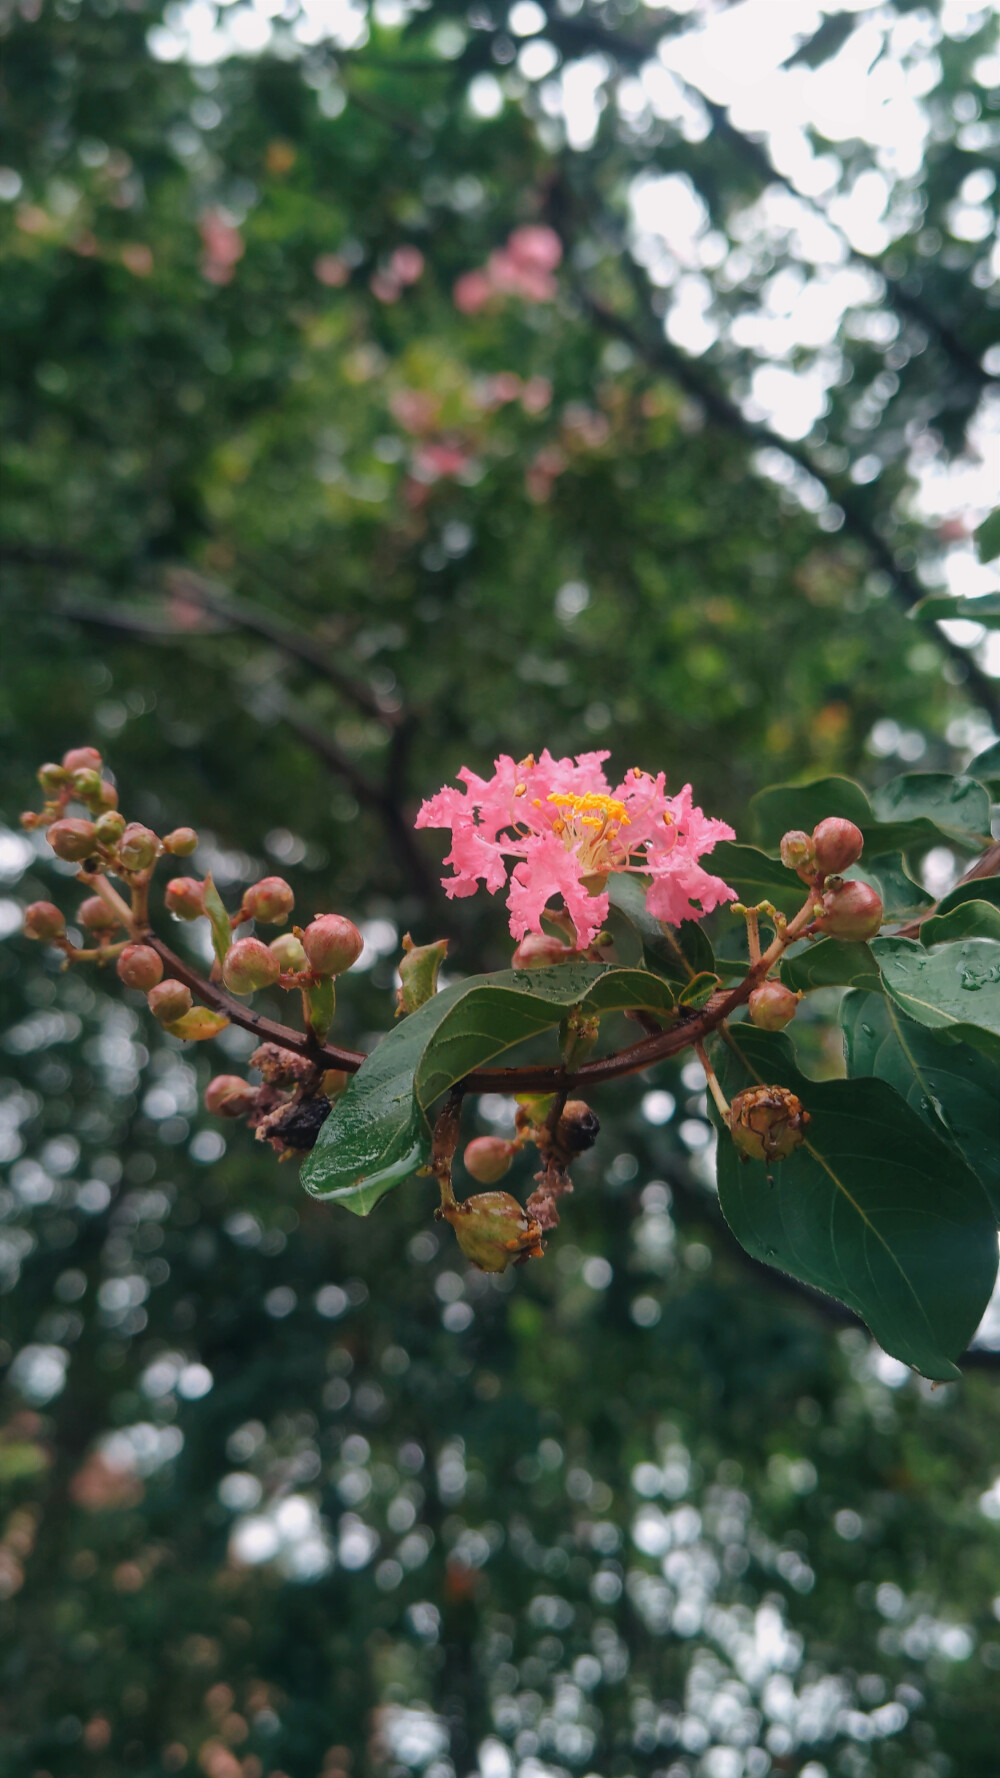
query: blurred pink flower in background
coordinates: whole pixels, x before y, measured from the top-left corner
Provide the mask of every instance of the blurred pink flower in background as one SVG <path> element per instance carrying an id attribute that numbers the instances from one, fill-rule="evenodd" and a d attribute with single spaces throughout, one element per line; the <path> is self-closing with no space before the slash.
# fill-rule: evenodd
<path id="1" fill-rule="evenodd" d="M 460 312 L 471 315 L 480 312 L 494 296 L 519 296 L 531 302 L 550 302 L 556 297 L 558 287 L 553 274 L 563 258 L 562 245 L 554 230 L 544 225 L 527 225 L 512 231 L 505 244 L 491 253 L 486 266 L 463 274 L 453 286 L 453 299 Z"/>
<path id="2" fill-rule="evenodd" d="M 208 281 L 218 285 L 228 284 L 233 278 L 235 267 L 244 254 L 245 246 L 242 235 L 221 209 L 210 209 L 203 212 L 199 222 L 199 227 L 204 249 L 201 265 L 202 274 Z"/>

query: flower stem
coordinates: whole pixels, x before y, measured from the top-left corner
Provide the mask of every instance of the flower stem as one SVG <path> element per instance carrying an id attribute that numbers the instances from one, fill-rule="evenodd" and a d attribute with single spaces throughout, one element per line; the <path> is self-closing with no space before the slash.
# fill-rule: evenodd
<path id="1" fill-rule="evenodd" d="M 730 1108 L 708 1056 L 704 1044 L 699 1040 L 694 1043 L 695 1052 L 705 1072 L 707 1087 L 726 1126 L 730 1123 Z"/>

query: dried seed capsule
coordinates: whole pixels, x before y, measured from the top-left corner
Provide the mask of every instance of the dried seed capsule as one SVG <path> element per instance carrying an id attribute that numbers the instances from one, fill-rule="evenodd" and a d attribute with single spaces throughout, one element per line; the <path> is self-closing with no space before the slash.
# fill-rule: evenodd
<path id="1" fill-rule="evenodd" d="M 277 959 L 282 973 L 300 973 L 308 968 L 308 962 L 303 944 L 293 933 L 285 933 L 272 940 L 268 948 Z"/>
<path id="2" fill-rule="evenodd" d="M 744 1158 L 772 1163 L 788 1157 L 802 1142 L 810 1118 L 796 1095 L 781 1086 L 759 1086 L 745 1090 L 734 1097 L 730 1110 L 730 1128 L 735 1147 Z"/>
<path id="3" fill-rule="evenodd" d="M 817 929 L 826 934 L 842 939 L 863 942 L 875 936 L 881 927 L 883 916 L 883 904 L 877 892 L 867 884 L 857 881 L 847 881 L 823 895 L 824 912 L 816 921 Z"/>
<path id="4" fill-rule="evenodd" d="M 582 1153 L 593 1146 L 600 1131 L 599 1118 L 583 1100 L 569 1100 L 564 1107 L 556 1131 L 556 1145 L 569 1155 Z"/>
<path id="5" fill-rule="evenodd" d="M 138 823 L 130 823 L 125 829 L 120 842 L 118 854 L 120 863 L 124 869 L 133 872 L 145 869 L 155 861 L 159 848 L 158 838 L 150 829 Z"/>
<path id="6" fill-rule="evenodd" d="M 53 822 L 47 831 L 48 841 L 57 856 L 68 862 L 82 862 L 93 854 L 96 841 L 96 828 L 93 822 L 80 818 L 67 817 Z"/>
<path id="7" fill-rule="evenodd" d="M 236 941 L 227 952 L 222 967 L 223 980 L 231 992 L 240 995 L 248 995 L 277 981 L 280 971 L 279 962 L 266 944 L 254 938 L 245 938 Z"/>
<path id="8" fill-rule="evenodd" d="M 94 747 L 84 747 L 68 750 L 64 755 L 62 761 L 62 767 L 66 773 L 71 774 L 77 771 L 87 769 L 100 772 L 103 762 L 100 752 Z"/>
<path id="9" fill-rule="evenodd" d="M 515 1150 L 513 1142 L 497 1137 L 483 1136 L 474 1139 L 466 1146 L 463 1157 L 465 1168 L 476 1181 L 484 1185 L 494 1185 L 509 1171 Z"/>
<path id="10" fill-rule="evenodd" d="M 261 880 L 247 889 L 243 896 L 242 915 L 269 924 L 284 924 L 294 907 L 294 895 L 290 886 L 281 877 L 273 876 Z"/>
<path id="11" fill-rule="evenodd" d="M 364 940 L 358 928 L 346 917 L 334 914 L 318 915 L 303 932 L 302 940 L 309 963 L 316 972 L 323 975 L 335 975 L 350 969 L 360 956 L 364 946 Z"/>
<path id="12" fill-rule="evenodd" d="M 781 1031 L 794 1017 L 802 996 L 775 980 L 766 982 L 750 994 L 748 1003 L 751 1020 L 755 1026 L 764 1030 Z"/>
<path id="13" fill-rule="evenodd" d="M 812 838 L 815 848 L 817 869 L 826 875 L 842 872 L 861 857 L 864 844 L 863 834 L 855 824 L 844 818 L 830 817 L 820 822 L 814 829 Z"/>
<path id="14" fill-rule="evenodd" d="M 204 1095 L 205 1108 L 214 1115 L 230 1118 L 239 1118 L 252 1108 L 256 1101 L 259 1089 L 240 1077 L 229 1075 L 221 1075 L 214 1078 L 206 1089 Z"/>
<path id="15" fill-rule="evenodd" d="M 108 906 L 100 896 L 93 896 L 84 900 L 78 911 L 78 917 L 83 927 L 90 931 L 99 932 L 109 932 L 119 929 L 124 924 L 121 916 Z"/>
<path id="16" fill-rule="evenodd" d="M 190 1011 L 193 1005 L 192 995 L 184 984 L 174 979 L 169 979 L 154 985 L 147 995 L 147 1000 L 150 1010 L 161 1024 L 170 1025 Z"/>
<path id="17" fill-rule="evenodd" d="M 163 843 L 164 848 L 169 855 L 185 857 L 190 855 L 196 850 L 198 843 L 198 837 L 196 831 L 189 827 L 179 827 L 164 837 Z"/>
<path id="18" fill-rule="evenodd" d="M 435 1216 L 451 1223 L 464 1256 L 481 1271 L 500 1274 L 521 1258 L 542 1257 L 541 1227 L 508 1192 L 487 1191 L 456 1204 L 442 1207 Z"/>
<path id="19" fill-rule="evenodd" d="M 25 911 L 23 929 L 26 937 L 35 940 L 50 942 L 65 935 L 65 920 L 61 912 L 54 904 L 44 901 L 39 901 L 29 905 Z"/>
<path id="20" fill-rule="evenodd" d="M 151 946 L 136 944 L 126 946 L 119 956 L 116 966 L 117 974 L 125 985 L 147 993 L 161 982 L 163 977 L 163 964 L 158 954 Z"/>
<path id="21" fill-rule="evenodd" d="M 189 878 L 175 878 L 168 882 L 165 893 L 165 905 L 170 912 L 186 920 L 193 920 L 204 914 L 204 885 L 200 880 Z"/>

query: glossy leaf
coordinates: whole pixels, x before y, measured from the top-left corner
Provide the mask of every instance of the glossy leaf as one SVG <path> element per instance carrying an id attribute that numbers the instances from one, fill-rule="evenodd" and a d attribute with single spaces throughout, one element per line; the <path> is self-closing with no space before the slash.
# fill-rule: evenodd
<path id="1" fill-rule="evenodd" d="M 929 949 L 916 941 L 895 937 L 874 939 L 872 946 L 887 992 L 908 1016 L 930 1029 L 941 1030 L 993 1053 L 1000 1043 L 1000 943 L 978 937 Z"/>
<path id="2" fill-rule="evenodd" d="M 751 799 L 749 810 L 752 824 L 759 844 L 776 853 L 782 836 L 788 830 L 800 830 L 810 833 L 820 820 L 828 816 L 839 816 L 850 820 L 864 831 L 873 824 L 873 813 L 868 798 L 859 784 L 845 777 L 831 776 L 800 784 L 787 783 L 766 788 Z"/>
<path id="3" fill-rule="evenodd" d="M 1000 507 L 998 507 L 983 521 L 974 534 L 979 560 L 985 564 L 1000 556 Z"/>
<path id="4" fill-rule="evenodd" d="M 996 741 L 972 760 L 968 769 L 969 775 L 991 786 L 995 792 L 1000 793 L 1000 741 Z"/>
<path id="5" fill-rule="evenodd" d="M 937 905 L 936 916 L 943 916 L 968 901 L 985 901 L 996 907 L 1000 907 L 1000 876 L 977 877 L 955 886 Z"/>
<path id="6" fill-rule="evenodd" d="M 488 977 L 471 977 L 438 994 L 396 1026 L 383 1038 L 334 1107 L 302 1172 L 303 1182 L 314 1195 L 339 1201 L 358 1214 L 367 1214 L 383 1194 L 429 1160 L 431 1132 L 427 1114 L 434 1101 L 472 1070 L 518 1044 L 558 1026 L 568 1008 L 577 1004 L 593 1014 L 641 1007 L 666 1018 L 675 1010 L 673 996 L 666 982 L 646 971 L 579 962 L 533 971 L 504 971 Z"/>
<path id="7" fill-rule="evenodd" d="M 846 878 L 866 882 L 876 889 L 883 902 L 886 920 L 902 920 L 915 917 L 933 904 L 933 898 L 911 878 L 905 868 L 901 855 L 897 853 L 864 858 L 844 873 Z"/>
<path id="8" fill-rule="evenodd" d="M 737 890 L 739 899 L 749 907 L 765 900 L 771 901 L 777 909 L 790 918 L 801 909 L 809 888 L 795 873 L 757 848 L 726 841 L 716 845 L 711 856 L 712 870 Z M 734 925 L 743 925 L 742 918 L 730 915 Z"/>
<path id="9" fill-rule="evenodd" d="M 635 875 L 617 874 L 609 877 L 608 890 L 611 906 L 623 915 L 639 939 L 646 968 L 668 980 L 681 983 L 691 980 L 694 975 L 714 970 L 714 958 L 711 944 L 701 925 L 695 921 L 684 921 L 676 929 L 664 925 L 646 910 L 646 885 Z M 716 873 L 723 874 L 717 865 Z"/>
<path id="10" fill-rule="evenodd" d="M 946 914 L 937 914 L 923 921 L 920 928 L 920 939 L 924 946 L 955 942 L 967 938 L 986 938 L 1000 941 L 1000 907 L 986 900 L 973 899 L 963 901 Z"/>
<path id="11" fill-rule="evenodd" d="M 780 964 L 779 974 L 783 984 L 794 991 L 808 992 L 822 987 L 839 986 L 869 989 L 874 992 L 881 992 L 881 980 L 873 954 L 867 944 L 847 942 L 832 938 L 824 938 L 815 943 L 807 942 L 804 948 L 795 955 L 786 955 Z"/>
<path id="12" fill-rule="evenodd" d="M 983 624 L 988 629 L 1000 628 L 1000 593 L 987 593 L 979 596 L 957 598 L 946 594 L 931 595 L 919 601 L 911 610 L 910 615 L 915 619 L 924 621 L 955 620 L 971 621 Z"/>
<path id="13" fill-rule="evenodd" d="M 798 1072 L 788 1040 L 742 1025 L 733 1035 L 735 1051 L 720 1045 L 719 1072 L 727 1096 L 751 1084 L 780 1084 L 798 1094 L 811 1118 L 804 1144 L 788 1159 L 767 1169 L 763 1163 L 741 1161 L 726 1133 L 720 1133 L 718 1175 L 721 1206 L 733 1234 L 749 1254 L 838 1299 L 863 1318 L 884 1350 L 932 1378 L 951 1379 L 988 1303 L 996 1272 L 997 1248 L 990 1205 L 979 1179 L 948 1143 L 934 1133 L 893 1087 L 879 1078 L 813 1082 Z"/>
<path id="14" fill-rule="evenodd" d="M 752 799 L 750 809 L 761 845 L 776 852 L 782 835 L 788 828 L 809 831 L 828 814 L 850 818 L 864 833 L 867 853 L 872 857 L 945 842 L 975 851 L 989 836 L 989 798 L 982 784 L 970 777 L 956 777 L 943 773 L 908 773 L 891 780 L 869 799 L 855 781 L 834 776 L 799 785 L 781 785 L 765 789 Z"/>
<path id="15" fill-rule="evenodd" d="M 990 1196 L 995 1215 L 1000 1219 L 1000 1065 L 968 1046 L 948 1042 L 907 1017 L 886 997 L 853 990 L 845 999 L 841 1010 L 849 1075 L 874 1076 L 889 1082 L 930 1126 L 957 1146 Z"/>

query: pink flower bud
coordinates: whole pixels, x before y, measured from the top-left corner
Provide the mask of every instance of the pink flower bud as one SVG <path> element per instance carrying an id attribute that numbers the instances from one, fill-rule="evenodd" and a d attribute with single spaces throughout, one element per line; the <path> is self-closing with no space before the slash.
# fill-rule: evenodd
<path id="1" fill-rule="evenodd" d="M 137 823 L 130 823 L 125 829 L 119 845 L 119 860 L 124 869 L 131 871 L 141 871 L 153 863 L 157 855 L 159 844 L 157 837 L 149 828 Z"/>
<path id="2" fill-rule="evenodd" d="M 277 959 L 282 973 L 298 973 L 309 967 L 305 950 L 300 940 L 292 933 L 286 933 L 278 936 L 268 947 Z"/>
<path id="3" fill-rule="evenodd" d="M 65 921 L 61 912 L 54 904 L 44 901 L 39 901 L 29 905 L 25 911 L 23 929 L 26 937 L 34 940 L 49 941 L 63 937 L 65 933 Z"/>
<path id="4" fill-rule="evenodd" d="M 528 969 L 544 967 L 573 960 L 576 954 L 573 948 L 557 938 L 544 933 L 528 933 L 518 944 L 512 957 L 512 968 L 517 969 Z"/>
<path id="5" fill-rule="evenodd" d="M 760 1085 L 744 1091 L 734 1097 L 730 1110 L 730 1126 L 734 1144 L 743 1158 L 771 1163 L 786 1158 L 803 1142 L 805 1129 L 810 1121 L 810 1114 L 806 1112 L 797 1096 L 784 1087 Z"/>
<path id="6" fill-rule="evenodd" d="M 169 855 L 185 857 L 190 855 L 196 850 L 198 843 L 198 837 L 196 831 L 189 827 L 180 827 L 167 835 L 163 841 L 164 848 Z"/>
<path id="7" fill-rule="evenodd" d="M 69 774 L 85 769 L 100 772 L 103 764 L 102 756 L 98 750 L 92 747 L 82 747 L 67 751 L 64 755 L 62 761 L 62 767 Z"/>
<path id="8" fill-rule="evenodd" d="M 361 954 L 364 944 L 361 933 L 348 918 L 334 914 L 318 915 L 303 933 L 302 941 L 311 967 L 318 973 L 324 975 L 335 975 L 350 969 Z"/>
<path id="9" fill-rule="evenodd" d="M 876 891 L 867 884 L 857 881 L 848 881 L 826 893 L 823 898 L 824 914 L 816 920 L 817 930 L 841 939 L 863 942 L 875 936 L 879 931 L 883 917 L 883 904 Z"/>
<path id="10" fill-rule="evenodd" d="M 96 838 L 101 845 L 108 847 L 116 847 L 125 830 L 126 824 L 124 817 L 115 810 L 110 810 L 99 817 L 95 825 Z"/>
<path id="11" fill-rule="evenodd" d="M 79 920 L 83 927 L 92 932 L 109 932 L 120 928 L 123 923 L 121 917 L 110 908 L 100 896 L 93 896 L 84 900 L 78 911 Z"/>
<path id="12" fill-rule="evenodd" d="M 783 835 L 780 845 L 781 862 L 786 868 L 796 871 L 802 875 L 812 875 L 816 869 L 816 858 L 814 842 L 811 836 L 800 830 L 791 830 Z"/>
<path id="13" fill-rule="evenodd" d="M 98 794 L 94 800 L 97 807 L 106 811 L 116 811 L 118 806 L 118 793 L 116 788 L 108 779 L 101 779 Z"/>
<path id="14" fill-rule="evenodd" d="M 47 763 L 42 765 L 38 772 L 38 779 L 43 791 L 47 797 L 55 796 L 66 782 L 67 774 L 63 767 L 54 763 Z"/>
<path id="15" fill-rule="evenodd" d="M 125 985 L 148 993 L 163 980 L 163 964 L 158 954 L 151 946 L 137 944 L 126 946 L 119 956 L 116 967 L 117 974 Z M 179 984 L 169 982 L 168 987 L 175 987 Z"/>
<path id="16" fill-rule="evenodd" d="M 204 1094 L 205 1108 L 213 1115 L 236 1119 L 246 1114 L 256 1102 L 258 1089 L 242 1078 L 232 1075 L 219 1075 L 211 1081 Z"/>
<path id="17" fill-rule="evenodd" d="M 771 1031 L 781 1031 L 792 1019 L 796 1013 L 801 995 L 789 989 L 778 981 L 767 981 L 750 994 L 748 1004 L 752 1023 L 759 1028 Z"/>
<path id="18" fill-rule="evenodd" d="M 88 820 L 69 817 L 54 821 L 47 831 L 48 841 L 57 856 L 64 860 L 72 862 L 82 862 L 93 854 L 96 842 L 96 831 L 94 823 Z"/>
<path id="19" fill-rule="evenodd" d="M 176 878 L 168 882 L 165 893 L 165 903 L 169 911 L 186 920 L 193 920 L 204 914 L 204 886 L 200 880 L 189 878 Z"/>
<path id="20" fill-rule="evenodd" d="M 294 896 L 289 884 L 279 877 L 273 876 L 261 880 L 247 889 L 243 896 L 242 909 L 243 915 L 268 924 L 283 924 L 294 907 Z"/>
<path id="21" fill-rule="evenodd" d="M 164 1025 L 170 1025 L 190 1011 L 193 1005 L 192 995 L 184 984 L 174 979 L 169 979 L 160 982 L 152 987 L 147 993 L 147 1001 L 150 1010 L 159 1022 Z"/>
<path id="22" fill-rule="evenodd" d="M 464 1152 L 464 1164 L 471 1177 L 481 1184 L 488 1185 L 496 1184 L 509 1170 L 515 1151 L 513 1143 L 495 1136 L 481 1136 L 470 1141 Z"/>
<path id="23" fill-rule="evenodd" d="M 817 868 L 825 875 L 842 872 L 861 857 L 864 841 L 862 832 L 855 824 L 844 818 L 832 817 L 823 820 L 814 828 L 812 836 L 815 848 Z"/>
<path id="24" fill-rule="evenodd" d="M 248 995 L 277 981 L 280 971 L 279 961 L 262 941 L 253 938 L 245 938 L 236 941 L 227 952 L 222 968 L 223 980 L 231 992 L 240 995 Z"/>

